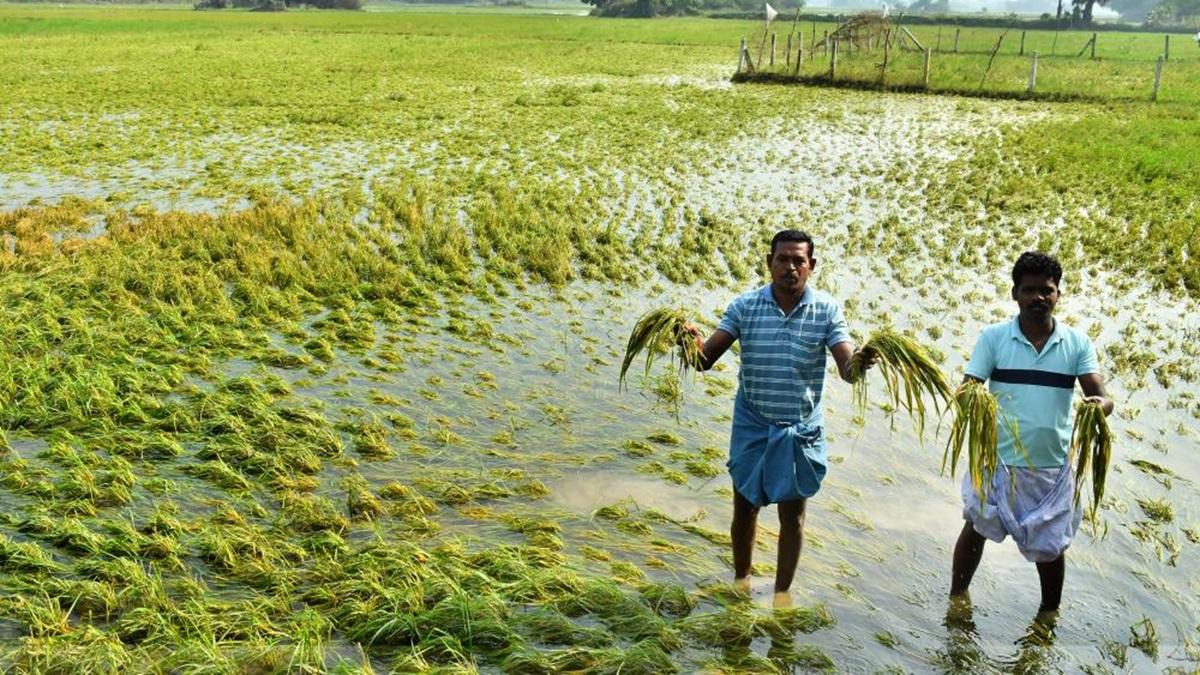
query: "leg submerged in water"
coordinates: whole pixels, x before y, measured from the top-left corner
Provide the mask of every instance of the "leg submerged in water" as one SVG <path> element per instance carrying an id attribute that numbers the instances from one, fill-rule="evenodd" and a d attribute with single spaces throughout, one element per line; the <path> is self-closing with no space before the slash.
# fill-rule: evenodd
<path id="1" fill-rule="evenodd" d="M 777 507 L 780 527 L 775 588 L 776 593 L 788 592 L 792 583 L 803 545 L 803 528 L 805 515 L 806 499 L 801 499 L 779 503 Z"/>
<path id="2" fill-rule="evenodd" d="M 968 520 L 964 524 L 955 546 L 952 567 L 952 580 L 950 595 L 955 596 L 966 593 L 981 560 L 986 537 L 975 531 L 973 524 Z"/>
<path id="3" fill-rule="evenodd" d="M 735 578 L 735 582 L 749 577 L 752 562 L 753 547 L 755 540 L 756 524 L 759 508 L 754 505 L 734 490 L 734 513 L 730 531 L 733 551 Z"/>
<path id="4" fill-rule="evenodd" d="M 1056 560 L 1043 563 L 1036 563 L 1040 582 L 1042 599 L 1039 613 L 1053 613 L 1057 611 L 1060 605 L 1065 576 L 1065 554 L 1061 554 Z"/>

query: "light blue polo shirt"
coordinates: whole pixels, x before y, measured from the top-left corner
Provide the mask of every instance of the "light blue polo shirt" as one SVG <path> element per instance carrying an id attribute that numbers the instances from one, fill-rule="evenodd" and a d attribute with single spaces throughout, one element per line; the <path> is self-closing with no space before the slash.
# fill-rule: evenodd
<path id="1" fill-rule="evenodd" d="M 998 450 L 1000 461 L 1009 466 L 1046 467 L 1063 466 L 1067 457 L 1071 432 L 1070 419 L 1075 383 L 1079 376 L 1099 372 L 1095 348 L 1087 335 L 1056 320 L 1055 329 L 1039 354 L 1020 329 L 1017 317 L 1011 320 L 990 326 L 982 332 L 966 370 L 967 375 L 989 382 L 989 389 L 997 399 L 1001 416 L 998 422 Z M 1007 420 L 1015 420 L 1020 438 L 1028 457 L 1015 447 Z"/>
<path id="2" fill-rule="evenodd" d="M 842 308 L 831 296 L 807 286 L 797 306 L 786 316 L 773 297 L 771 285 L 740 295 L 732 301 L 717 328 L 741 342 L 741 364 L 739 374 L 740 393 L 759 415 L 770 422 L 803 423 L 810 426 L 822 426 L 823 417 L 820 405 L 825 375 L 827 349 L 850 339 Z"/>

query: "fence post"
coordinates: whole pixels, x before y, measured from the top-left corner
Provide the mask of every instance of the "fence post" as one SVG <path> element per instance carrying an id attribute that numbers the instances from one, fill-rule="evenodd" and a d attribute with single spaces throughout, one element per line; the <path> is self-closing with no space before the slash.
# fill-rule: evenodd
<path id="1" fill-rule="evenodd" d="M 941 49 L 940 50 L 941 36 L 941 26 L 939 25 L 937 33 L 935 50 L 940 53 Z"/>
<path id="2" fill-rule="evenodd" d="M 1023 56 L 1025 52 L 1025 47 L 1026 31 L 1023 30 L 1021 33 L 1020 45 L 1019 54 Z"/>
<path id="3" fill-rule="evenodd" d="M 923 84 L 924 89 L 928 90 L 929 86 L 931 65 L 931 52 L 930 48 L 926 48 L 924 52 Z"/>
<path id="4" fill-rule="evenodd" d="M 791 63 L 791 58 L 793 39 L 793 35 L 789 33 L 787 41 L 787 47 L 785 53 L 785 67 L 790 67 Z"/>
<path id="5" fill-rule="evenodd" d="M 956 28 L 954 43 L 954 53 L 959 53 L 959 39 L 961 30 L 960 28 Z"/>
<path id="6" fill-rule="evenodd" d="M 746 38 L 742 36 L 741 40 L 738 53 L 738 58 L 737 73 L 741 73 L 743 69 L 744 65 L 744 58 L 746 50 Z"/>
<path id="7" fill-rule="evenodd" d="M 1095 58 L 1097 36 L 1098 34 L 1094 32 L 1092 37 L 1090 50 L 1090 57 L 1093 61 Z"/>
<path id="8" fill-rule="evenodd" d="M 1027 91 L 1028 94 L 1032 94 L 1035 92 L 1037 75 L 1038 53 L 1036 50 L 1031 53 L 1031 68 L 1028 82 Z"/>
<path id="9" fill-rule="evenodd" d="M 777 34 L 774 32 L 772 32 L 770 42 L 771 45 L 769 61 L 769 66 L 773 67 L 775 63 L 776 48 Z"/>
<path id="10" fill-rule="evenodd" d="M 796 62 L 794 74 L 795 76 L 799 76 L 800 69 L 802 64 L 804 47 L 803 44 L 803 35 L 802 32 L 797 35 L 799 44 L 796 55 Z"/>
<path id="11" fill-rule="evenodd" d="M 884 47 L 883 60 L 879 78 L 880 85 L 884 85 L 886 80 L 886 72 L 888 65 L 890 54 L 890 29 L 886 29 L 884 36 Z"/>
<path id="12" fill-rule="evenodd" d="M 1165 59 L 1165 55 L 1160 55 L 1157 60 L 1155 70 L 1153 89 L 1151 99 L 1153 101 L 1157 101 L 1158 93 L 1160 88 L 1163 66 Z"/>
<path id="13" fill-rule="evenodd" d="M 830 51 L 830 80 L 832 81 L 836 78 L 837 55 L 838 50 L 837 45 L 838 39 L 834 38 L 832 48 Z"/>
<path id="14" fill-rule="evenodd" d="M 1162 56 L 1163 60 L 1169 60 L 1169 54 L 1170 34 L 1164 34 L 1164 52 Z"/>
<path id="15" fill-rule="evenodd" d="M 824 55 L 828 56 L 830 52 L 830 43 L 828 35 L 828 31 L 823 31 L 823 43 Z"/>

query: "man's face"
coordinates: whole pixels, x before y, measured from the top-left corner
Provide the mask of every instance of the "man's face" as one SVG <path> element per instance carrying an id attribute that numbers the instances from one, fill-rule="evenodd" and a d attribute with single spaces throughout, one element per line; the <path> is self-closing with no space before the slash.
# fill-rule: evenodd
<path id="1" fill-rule="evenodd" d="M 1012 295 L 1014 300 L 1018 303 L 1020 314 L 1024 317 L 1035 320 L 1044 320 L 1051 315 L 1059 298 L 1060 293 L 1057 283 L 1049 276 L 1029 274 L 1021 277 L 1017 285 L 1013 287 Z"/>
<path id="2" fill-rule="evenodd" d="M 775 246 L 774 253 L 768 254 L 767 261 L 770 271 L 773 285 L 777 288 L 786 292 L 798 294 L 804 290 L 806 282 L 816 265 L 816 259 L 809 256 L 809 245 L 805 242 L 780 242 Z"/>

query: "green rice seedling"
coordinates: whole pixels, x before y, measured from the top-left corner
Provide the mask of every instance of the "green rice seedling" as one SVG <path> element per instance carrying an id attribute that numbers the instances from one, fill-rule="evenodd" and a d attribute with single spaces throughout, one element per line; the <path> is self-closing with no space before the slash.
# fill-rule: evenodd
<path id="1" fill-rule="evenodd" d="M 340 513 L 332 501 L 325 497 L 314 495 L 290 495 L 284 494 L 280 516 L 290 530 L 301 533 L 311 533 L 327 530 L 340 534 L 345 532 L 349 527 L 349 520 Z"/>
<path id="2" fill-rule="evenodd" d="M 68 633 L 28 638 L 0 657 L 12 669 L 18 672 L 43 673 L 112 673 L 129 672 L 139 665 L 137 656 L 114 635 L 90 625 L 85 625 L 79 630 Z"/>
<path id="3" fill-rule="evenodd" d="M 659 583 L 650 583 L 639 589 L 639 593 L 653 611 L 665 617 L 680 618 L 687 616 L 695 608 L 697 603 L 696 599 L 679 586 Z"/>
<path id="4" fill-rule="evenodd" d="M 287 672 L 306 673 L 320 673 L 324 671 L 326 645 L 332 629 L 329 619 L 316 610 L 308 608 L 292 616 L 286 631 L 293 641 L 292 653 L 286 666 Z"/>
<path id="5" fill-rule="evenodd" d="M 955 393 L 953 408 L 955 414 L 946 448 L 943 455 L 942 472 L 946 472 L 946 464 L 949 459 L 951 477 L 955 476 L 960 457 L 965 445 L 972 486 L 981 500 L 985 498 L 999 461 L 997 449 L 998 435 L 998 402 L 981 381 L 969 380 L 958 387 Z"/>
<path id="6" fill-rule="evenodd" d="M 676 380 L 687 371 L 700 371 L 702 367 L 702 356 L 696 340 L 686 329 L 689 319 L 685 310 L 672 308 L 658 308 L 647 312 L 637 321 L 628 340 L 619 377 L 619 384 L 623 387 L 630 366 L 640 353 L 646 352 L 644 375 L 649 378 L 655 360 L 662 353 L 670 353 L 672 365 L 678 362 Z M 680 396 L 674 395 L 671 402 L 678 419 Z"/>
<path id="7" fill-rule="evenodd" d="M 371 492 L 367 483 L 361 476 L 353 475 L 343 480 L 342 485 L 347 492 L 347 507 L 352 520 L 373 520 L 386 511 L 385 507 L 381 501 Z"/>
<path id="8" fill-rule="evenodd" d="M 48 637 L 65 634 L 71 631 L 70 618 L 71 608 L 62 606 L 58 599 L 49 595 L 44 590 L 37 594 L 21 594 L 14 598 L 6 612 L 26 625 L 30 635 L 34 637 Z"/>
<path id="9" fill-rule="evenodd" d="M 1139 506 L 1149 519 L 1158 523 L 1168 523 L 1173 521 L 1175 516 L 1174 511 L 1170 503 L 1163 499 L 1148 499 L 1138 498 L 1137 501 Z"/>
<path id="10" fill-rule="evenodd" d="M 1069 449 L 1069 461 L 1074 463 L 1076 468 L 1076 479 L 1074 495 L 1075 503 L 1078 505 L 1084 481 L 1089 477 L 1089 468 L 1093 488 L 1091 514 L 1093 524 L 1097 523 L 1102 502 L 1109 465 L 1111 460 L 1113 436 L 1109 428 L 1105 414 L 1099 404 L 1082 401 L 1076 406 L 1076 412 Z"/>
<path id="11" fill-rule="evenodd" d="M 867 409 L 866 361 L 873 356 L 878 357 L 878 369 L 884 381 L 888 400 L 894 408 L 903 408 L 916 423 L 918 436 L 923 438 L 926 415 L 925 398 L 932 399 L 937 412 L 949 408 L 952 389 L 943 372 L 925 348 L 911 338 L 887 327 L 873 333 L 851 360 L 850 370 L 855 408 L 859 417 L 864 417 Z"/>
<path id="12" fill-rule="evenodd" d="M 0 532 L 0 571 L 12 574 L 56 574 L 62 571 L 62 566 L 53 560 L 47 552 L 40 546 L 34 543 L 26 542 L 16 542 Z"/>
<path id="13" fill-rule="evenodd" d="M 577 645 L 587 647 L 603 647 L 610 646 L 616 641 L 612 634 L 598 628 L 581 626 L 560 613 L 549 609 L 544 608 L 513 615 L 512 622 L 521 633 L 535 643 L 546 645 Z"/>

